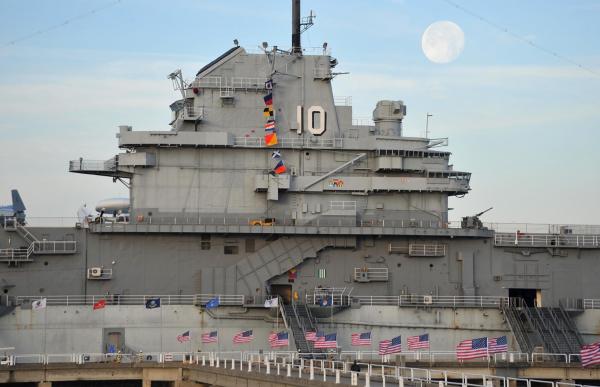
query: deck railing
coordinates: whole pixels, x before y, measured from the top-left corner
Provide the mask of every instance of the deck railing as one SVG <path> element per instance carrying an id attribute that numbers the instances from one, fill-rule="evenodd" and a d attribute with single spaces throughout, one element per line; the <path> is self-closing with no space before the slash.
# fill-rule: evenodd
<path id="1" fill-rule="evenodd" d="M 38 300 L 46 299 L 46 305 L 92 305 L 102 300 L 106 301 L 106 305 L 124 305 L 128 306 L 139 305 L 145 305 L 148 300 L 153 299 L 160 298 L 161 305 L 203 305 L 212 299 L 217 298 L 220 305 L 235 306 L 242 306 L 248 301 L 244 295 L 201 294 L 189 295 L 134 295 L 107 294 L 103 295 L 59 295 L 42 297 L 38 296 L 12 296 L 6 295 L 1 298 L 4 303 L 18 305 Z"/>
<path id="2" fill-rule="evenodd" d="M 600 235 L 558 234 L 532 234 L 519 232 L 513 233 L 497 233 L 495 235 L 495 246 L 515 246 L 538 247 L 573 248 L 600 248 Z"/>

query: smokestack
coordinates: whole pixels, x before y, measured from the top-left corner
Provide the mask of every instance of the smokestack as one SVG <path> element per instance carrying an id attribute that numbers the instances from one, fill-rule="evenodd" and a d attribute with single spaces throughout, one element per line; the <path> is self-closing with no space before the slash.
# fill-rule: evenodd
<path id="1" fill-rule="evenodd" d="M 301 20 L 300 13 L 300 0 L 292 0 L 292 53 L 301 53 L 301 41 L 300 24 Z"/>

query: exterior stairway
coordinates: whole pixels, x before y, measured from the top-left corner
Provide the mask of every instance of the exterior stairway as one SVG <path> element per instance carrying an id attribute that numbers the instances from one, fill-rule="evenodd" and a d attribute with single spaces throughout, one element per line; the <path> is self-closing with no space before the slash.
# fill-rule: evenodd
<path id="1" fill-rule="evenodd" d="M 540 335 L 544 344 L 544 348 L 551 353 L 578 353 L 583 342 L 581 337 L 570 317 L 562 308 L 555 308 L 542 307 L 538 308 L 528 308 L 530 314 L 530 318 Z"/>
<path id="2" fill-rule="evenodd" d="M 289 325 L 297 348 L 301 355 L 309 357 L 316 353 L 321 353 L 322 349 L 314 349 L 313 344 L 305 339 L 305 332 L 310 331 L 316 331 L 318 330 L 315 319 L 313 318 L 307 305 L 295 303 L 288 305 L 284 305 L 284 311 L 289 320 Z"/>
<path id="3" fill-rule="evenodd" d="M 550 353 L 561 353 L 565 354 L 578 353 L 583 342 L 580 334 L 568 313 L 561 307 L 556 308 L 544 307 L 533 307 L 521 306 L 517 307 L 512 303 L 503 307 L 503 311 L 511 330 L 517 341 L 522 352 L 532 353 L 536 347 L 543 347 L 545 352 Z"/>
<path id="4" fill-rule="evenodd" d="M 56 254 L 74 254 L 77 250 L 77 241 L 49 241 L 43 240 L 41 241 L 24 226 L 15 219 L 11 221 L 6 221 L 11 218 L 5 220 L 3 225 L 6 231 L 12 231 L 17 233 L 27 244 L 25 247 L 0 249 L 0 262 L 4 262 L 10 265 L 17 265 L 28 262 L 33 262 L 33 255 Z"/>

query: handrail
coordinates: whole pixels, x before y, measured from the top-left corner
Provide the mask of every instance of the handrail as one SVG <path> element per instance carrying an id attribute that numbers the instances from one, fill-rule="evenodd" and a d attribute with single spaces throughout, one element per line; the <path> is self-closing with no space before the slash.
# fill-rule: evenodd
<path id="1" fill-rule="evenodd" d="M 519 383 L 529 387 L 534 384 L 552 387 L 589 387 L 578 383 L 557 382 L 529 378 L 507 377 L 483 373 L 471 373 L 460 370 L 454 370 L 400 366 L 377 363 L 356 362 L 362 369 L 358 372 L 350 371 L 351 361 L 315 359 L 307 360 L 298 357 L 291 351 L 273 351 L 262 353 L 254 351 L 241 352 L 229 351 L 200 353 L 186 352 L 154 352 L 143 354 L 87 353 L 12 355 L 4 358 L 1 365 L 10 367 L 24 362 L 18 360 L 34 360 L 28 363 L 48 364 L 57 362 L 81 364 L 111 361 L 119 363 L 130 363 L 139 362 L 162 363 L 181 362 L 185 364 L 236 369 L 268 374 L 284 375 L 288 378 L 315 380 L 315 375 L 321 375 L 325 382 L 334 380 L 328 378 L 335 377 L 335 384 L 340 384 L 340 377 L 344 377 L 344 384 L 350 379 L 352 385 L 357 385 L 357 378 L 364 379 L 364 385 L 370 385 L 370 380 L 381 381 L 384 386 L 386 381 L 395 385 L 404 385 L 404 381 L 436 384 L 442 387 L 454 386 L 471 387 L 486 387 L 491 384 L 506 387 Z"/>
<path id="2" fill-rule="evenodd" d="M 286 329 L 289 329 L 289 324 L 288 326 L 287 318 L 283 304 L 283 300 L 281 296 L 277 296 L 278 302 L 278 306 L 280 313 L 281 311 L 283 322 L 284 320 L 284 325 Z"/>

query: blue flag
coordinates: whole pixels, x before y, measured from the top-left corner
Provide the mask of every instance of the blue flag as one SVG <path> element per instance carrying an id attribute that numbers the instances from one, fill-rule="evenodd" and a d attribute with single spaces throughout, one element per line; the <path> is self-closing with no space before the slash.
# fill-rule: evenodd
<path id="1" fill-rule="evenodd" d="M 147 309 L 151 309 L 158 308 L 161 306 L 160 298 L 151 298 L 146 301 L 145 306 Z"/>
<path id="2" fill-rule="evenodd" d="M 208 309 L 215 308 L 219 306 L 219 301 L 218 297 L 216 297 L 211 299 L 206 303 L 205 308 Z"/>

